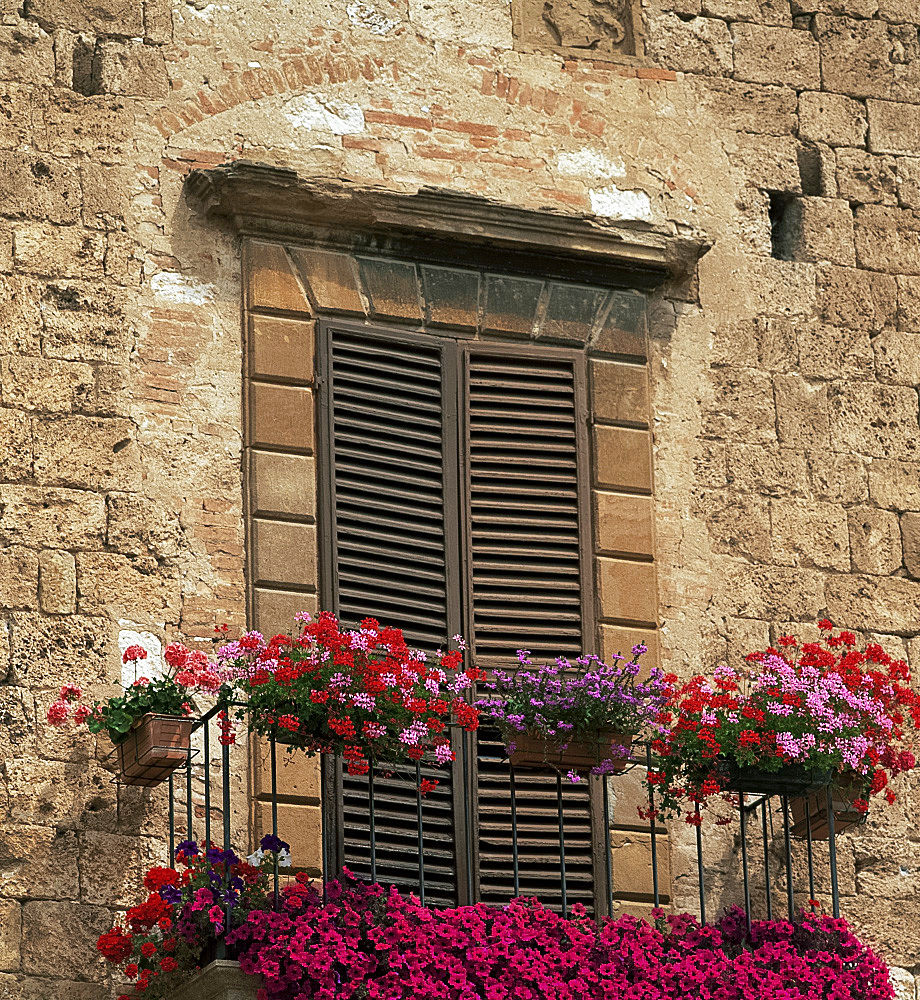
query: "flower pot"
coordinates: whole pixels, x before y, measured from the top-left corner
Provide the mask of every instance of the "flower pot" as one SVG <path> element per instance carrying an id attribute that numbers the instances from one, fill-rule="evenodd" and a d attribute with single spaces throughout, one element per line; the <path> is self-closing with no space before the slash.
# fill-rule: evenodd
<path id="1" fill-rule="evenodd" d="M 810 832 L 812 840 L 828 840 L 830 836 L 828 817 L 828 798 L 826 788 L 804 796 L 795 798 L 790 802 L 791 822 L 790 832 L 793 836 L 804 839 L 808 837 L 810 817 Z M 831 800 L 836 834 L 859 825 L 865 821 L 867 814 L 854 808 L 852 802 L 866 795 L 866 778 L 858 773 L 839 777 L 831 788 Z"/>
<path id="2" fill-rule="evenodd" d="M 189 758 L 191 735 L 195 719 L 189 718 L 148 713 L 137 721 L 124 740 L 116 745 L 116 754 L 121 773 L 121 781 L 125 784 L 143 786 L 155 786 L 167 779 L 170 773 L 186 763 Z"/>
<path id="3" fill-rule="evenodd" d="M 540 733 L 515 734 L 507 740 L 514 743 L 516 749 L 508 756 L 514 769 L 550 772 L 555 773 L 573 771 L 577 773 L 589 772 L 607 759 L 612 759 L 611 772 L 623 772 L 629 761 L 629 751 L 632 745 L 632 736 L 609 730 L 594 735 L 570 739 L 567 744 L 560 744 L 558 738 L 549 740 Z M 610 757 L 611 747 L 625 748 L 626 753 Z"/>
<path id="4" fill-rule="evenodd" d="M 808 768 L 803 765 L 787 765 L 776 771 L 766 771 L 756 766 L 743 766 L 727 758 L 722 766 L 723 776 L 723 786 L 728 790 L 754 794 L 800 796 L 825 788 L 832 781 L 833 769 L 816 770 Z"/>

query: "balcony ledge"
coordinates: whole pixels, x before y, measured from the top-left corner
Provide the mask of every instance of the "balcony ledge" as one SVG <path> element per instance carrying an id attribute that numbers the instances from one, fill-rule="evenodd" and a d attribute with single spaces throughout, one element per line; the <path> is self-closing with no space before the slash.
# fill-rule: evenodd
<path id="1" fill-rule="evenodd" d="M 238 961 L 216 960 L 207 966 L 170 995 L 169 1000 L 256 1000 L 258 990 L 261 984 L 261 977 L 242 974 Z"/>

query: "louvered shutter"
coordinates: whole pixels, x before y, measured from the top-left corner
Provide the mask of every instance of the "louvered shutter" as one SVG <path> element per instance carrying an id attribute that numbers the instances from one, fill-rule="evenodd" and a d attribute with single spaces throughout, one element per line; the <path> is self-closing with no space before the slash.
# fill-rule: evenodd
<path id="1" fill-rule="evenodd" d="M 583 602 L 585 501 L 581 358 L 576 352 L 490 347 L 336 326 L 325 327 L 328 393 L 324 433 L 328 466 L 324 507 L 330 512 L 327 557 L 333 606 L 346 622 L 370 615 L 399 626 L 423 649 L 433 650 L 459 629 L 471 638 L 473 659 L 484 668 L 512 664 L 517 648 L 530 648 L 536 659 L 580 652 L 591 629 Z M 513 896 L 509 766 L 496 733 L 480 732 L 472 785 L 452 787 L 448 771 L 434 772 L 441 783 L 424 803 L 426 901 L 445 906 L 468 900 L 458 873 L 465 870 L 466 836 L 473 838 L 474 895 L 500 905 Z M 557 791 L 554 779 L 521 775 L 517 782 L 520 890 L 556 906 L 561 901 Z M 417 803 L 413 781 L 376 779 L 377 879 L 409 890 L 418 887 Z M 597 871 L 592 856 L 591 794 L 587 786 L 566 784 L 563 795 L 568 901 L 593 906 Z M 339 859 L 362 877 L 371 875 L 367 779 L 339 775 Z"/>
<path id="2" fill-rule="evenodd" d="M 447 502 L 455 488 L 444 483 L 455 461 L 445 461 L 445 444 L 453 435 L 444 426 L 445 402 L 442 348 L 437 343 L 377 336 L 332 327 L 329 333 L 327 377 L 331 388 L 327 430 L 331 478 L 333 592 L 336 610 L 342 621 L 356 623 L 366 616 L 402 626 L 408 640 L 431 652 L 460 626 L 448 578 L 449 534 L 445 526 Z M 413 890 L 418 884 L 417 807 L 416 786 L 413 775 L 375 779 L 377 875 L 381 882 Z M 424 800 L 424 839 L 427 900 L 446 907 L 457 902 L 457 870 L 450 771 L 438 771 L 439 787 Z M 367 778 L 341 776 L 341 860 L 359 876 L 371 876 Z"/>
<path id="3" fill-rule="evenodd" d="M 467 424 L 466 430 L 470 577 L 470 633 L 476 663 L 488 667 L 512 663 L 516 649 L 530 649 L 536 663 L 561 655 L 576 656 L 583 652 L 586 626 L 583 596 L 584 558 L 590 541 L 584 537 L 585 511 L 580 360 L 570 352 L 523 352 L 519 349 L 471 349 L 466 372 Z M 513 894 L 510 771 L 498 733 L 482 731 L 478 740 L 478 864 L 481 899 L 502 904 Z M 561 902 L 557 783 L 553 778 L 518 773 L 516 783 L 520 891 L 551 904 Z M 595 890 L 590 783 L 572 784 L 566 781 L 562 790 L 568 903 L 581 901 L 592 910 Z"/>

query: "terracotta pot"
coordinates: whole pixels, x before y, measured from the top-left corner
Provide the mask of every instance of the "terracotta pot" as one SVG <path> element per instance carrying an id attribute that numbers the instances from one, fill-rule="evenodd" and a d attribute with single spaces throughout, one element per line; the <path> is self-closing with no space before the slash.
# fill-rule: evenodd
<path id="1" fill-rule="evenodd" d="M 156 786 L 168 778 L 169 774 L 187 762 L 189 756 L 191 735 L 195 719 L 148 713 L 137 721 L 125 740 L 116 745 L 116 753 L 121 772 L 121 780 L 124 784 L 144 786 Z"/>
<path id="2" fill-rule="evenodd" d="M 515 750 L 509 757 L 512 767 L 523 770 L 535 770 L 555 773 L 573 771 L 580 773 L 589 772 L 608 758 L 612 746 L 625 747 L 627 754 L 613 758 L 612 773 L 623 772 L 629 761 L 629 753 L 633 737 L 610 730 L 591 736 L 570 740 L 563 750 L 558 740 L 550 742 L 540 733 L 516 734 L 507 741 L 515 743 Z"/>
<path id="3" fill-rule="evenodd" d="M 826 788 L 808 795 L 792 799 L 790 803 L 791 821 L 790 831 L 793 836 L 804 839 L 809 835 L 808 821 L 810 817 L 810 831 L 812 840 L 828 840 L 830 835 L 828 816 L 828 798 Z M 853 801 L 866 796 L 866 778 L 856 773 L 839 777 L 831 787 L 831 800 L 836 834 L 859 825 L 865 821 L 867 814 L 853 808 Z"/>

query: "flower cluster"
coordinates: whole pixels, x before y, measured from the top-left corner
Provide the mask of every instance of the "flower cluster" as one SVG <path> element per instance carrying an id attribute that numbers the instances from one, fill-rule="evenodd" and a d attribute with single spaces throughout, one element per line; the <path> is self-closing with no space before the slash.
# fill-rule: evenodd
<path id="1" fill-rule="evenodd" d="M 170 671 L 166 676 L 152 680 L 146 676 L 139 676 L 119 695 L 92 706 L 76 705 L 83 693 L 79 686 L 69 683 L 62 685 L 58 700 L 48 708 L 47 721 L 54 726 L 64 726 L 70 718 L 78 725 L 85 724 L 92 733 L 106 732 L 115 744 L 123 741 L 136 721 L 148 713 L 188 717 L 194 712 L 193 699 L 197 692 L 213 693 L 221 687 L 221 678 L 211 667 L 206 653 L 191 650 L 181 643 L 173 642 L 166 646 L 163 654 Z M 138 665 L 148 658 L 147 649 L 133 644 L 125 650 L 122 659 L 123 663 L 133 663 L 136 674 Z"/>
<path id="2" fill-rule="evenodd" d="M 711 679 L 697 675 L 681 686 L 673 686 L 668 703 L 658 717 L 659 735 L 653 742 L 654 766 L 647 776 L 665 813 L 679 812 L 681 799 L 694 805 L 722 792 L 732 776 L 732 767 L 755 767 L 771 773 L 796 764 L 812 775 L 833 774 L 842 782 L 861 775 L 869 792 L 884 792 L 889 802 L 895 801 L 888 778 L 915 766 L 911 737 L 920 720 L 920 696 L 910 688 L 908 664 L 889 656 L 875 643 L 859 651 L 853 632 L 835 633 L 831 622 L 822 620 L 822 642 L 801 644 L 792 636 L 783 636 L 775 647 L 748 655 L 745 669 L 719 666 Z M 689 822 L 699 822 L 696 809 L 687 816 Z M 859 799 L 855 806 L 863 811 L 869 806 Z"/>
<path id="3" fill-rule="evenodd" d="M 189 973 L 210 957 L 209 950 L 231 928 L 240 925 L 251 910 L 264 911 L 274 904 L 269 875 L 276 869 L 290 866 L 289 845 L 272 835 L 265 836 L 259 849 L 244 862 L 232 851 L 187 840 L 178 846 L 176 868 L 152 867 L 143 878 L 148 898 L 125 913 L 123 925 L 116 926 L 98 938 L 97 949 L 112 965 L 121 966 L 136 992 L 152 999 L 168 996 Z M 132 1000 L 126 993 L 118 1000 Z"/>
<path id="4" fill-rule="evenodd" d="M 631 661 L 616 654 L 609 665 L 595 656 L 583 656 L 572 662 L 561 656 L 553 664 L 534 667 L 528 650 L 517 651 L 520 668 L 512 674 L 495 670 L 494 681 L 482 686 L 492 694 L 476 703 L 484 718 L 490 718 L 506 738 L 510 753 L 515 750 L 515 737 L 525 733 L 542 737 L 548 746 L 563 749 L 573 740 L 596 737 L 606 731 L 632 737 L 655 720 L 665 701 L 667 692 L 663 672 L 654 666 L 645 680 L 640 680 L 640 658 L 648 649 L 643 645 L 633 646 Z M 609 759 L 594 770 L 600 773 L 609 768 Z M 610 754 L 626 752 L 624 747 L 613 747 Z"/>
<path id="5" fill-rule="evenodd" d="M 735 909 L 713 925 L 700 926 L 690 915 L 658 916 L 654 924 L 626 916 L 596 925 L 577 904 L 568 920 L 530 899 L 517 899 L 501 909 L 480 904 L 444 910 L 422 908 L 417 900 L 352 880 L 346 872 L 339 881 L 326 885 L 325 899 L 308 884 L 298 883 L 284 891 L 284 905 L 279 912 L 252 911 L 228 939 L 237 950 L 242 971 L 262 976 L 261 1000 L 548 1000 L 675 1000 L 680 997 L 709 1000 L 894 1000 L 886 965 L 852 935 L 843 920 L 807 914 L 795 921 L 755 921 L 749 934 L 743 914 Z"/>
<path id="6" fill-rule="evenodd" d="M 237 717 L 248 717 L 250 728 L 311 753 L 341 753 L 351 774 L 365 774 L 373 764 L 396 765 L 407 762 L 443 765 L 453 760 L 449 727 L 455 722 L 470 732 L 478 727 L 479 713 L 466 699 L 466 692 L 483 676 L 481 670 L 462 668 L 463 650 L 439 652 L 431 662 L 424 652 L 409 649 L 399 628 L 382 627 L 375 619 L 365 619 L 356 630 L 343 628 L 333 614 L 324 612 L 314 620 L 304 615 L 299 636 L 277 635 L 267 641 L 254 631 L 217 649 L 216 672 L 233 684 L 236 694 L 248 702 Z"/>

